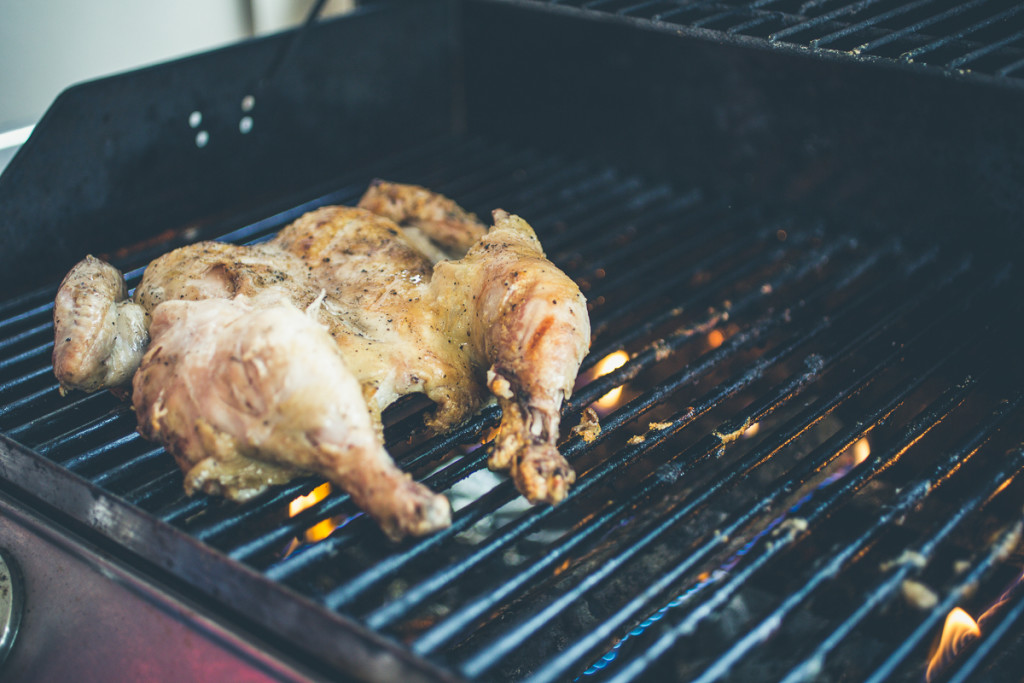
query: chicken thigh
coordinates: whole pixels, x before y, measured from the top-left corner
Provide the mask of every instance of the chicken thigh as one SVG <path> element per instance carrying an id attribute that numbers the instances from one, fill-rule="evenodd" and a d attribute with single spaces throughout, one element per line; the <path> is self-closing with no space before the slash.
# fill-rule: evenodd
<path id="1" fill-rule="evenodd" d="M 413 481 L 394 464 L 381 442 L 362 403 L 362 391 L 325 330 L 273 290 L 252 298 L 242 295 L 230 300 L 170 301 L 155 309 L 150 330 L 152 342 L 133 381 L 133 398 L 141 435 L 164 443 L 185 473 L 186 492 L 197 489 L 245 501 L 272 484 L 284 483 L 300 473 L 316 472 L 341 486 L 359 507 L 367 511 L 390 538 L 424 534 L 450 524 L 448 500 Z"/>

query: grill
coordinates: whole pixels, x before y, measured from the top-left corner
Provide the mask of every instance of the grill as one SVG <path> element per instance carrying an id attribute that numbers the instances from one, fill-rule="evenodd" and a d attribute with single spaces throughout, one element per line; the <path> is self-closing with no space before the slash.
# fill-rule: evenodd
<path id="1" fill-rule="evenodd" d="M 451 122 L 435 130 L 429 102 L 412 119 L 369 124 L 378 110 L 345 115 L 369 129 L 364 147 L 310 113 L 321 136 L 344 138 L 345 163 L 312 156 L 299 172 L 277 146 L 284 131 L 260 117 L 274 90 L 257 91 L 254 130 L 272 129 L 252 152 L 236 137 L 222 154 L 256 158 L 274 151 L 283 191 L 267 196 L 268 175 L 210 189 L 200 182 L 226 170 L 224 158 L 179 143 L 195 134 L 184 122 L 200 95 L 167 76 L 199 68 L 218 89 L 245 59 L 230 50 L 120 78 L 143 78 L 181 121 L 172 145 L 165 120 L 127 136 L 126 150 L 147 134 L 150 154 L 167 144 L 178 180 L 170 192 L 128 196 L 167 181 L 165 170 L 145 171 L 133 188 L 103 191 L 126 202 L 105 210 L 31 205 L 31 192 L 9 211 L 8 230 L 38 220 L 57 264 L 39 265 L 40 239 L 24 236 L 8 256 L 9 274 L 33 268 L 41 273 L 0 305 L 0 490 L 52 516 L 158 582 L 185 593 L 320 676 L 425 680 L 894 680 L 998 678 L 1020 670 L 1021 556 L 1024 370 L 1019 356 L 1020 278 L 1013 234 L 1020 134 L 1010 124 L 1020 105 L 1014 71 L 1021 13 L 989 3 L 778 2 L 466 2 L 455 22 L 448 3 L 382 3 L 316 29 L 298 44 L 286 36 L 236 48 L 287 57 L 274 68 L 323 75 L 310 65 L 348 36 L 347 64 L 387 28 L 409 31 L 410 49 L 422 49 L 421 28 L 461 26 L 468 55 Z M 393 545 L 341 494 L 308 477 L 242 505 L 182 493 L 182 475 L 166 452 L 137 436 L 131 407 L 108 394 L 59 396 L 50 366 L 54 276 L 89 238 L 108 251 L 133 287 L 151 257 L 186 241 L 213 237 L 239 243 L 258 242 L 317 205 L 354 203 L 373 177 L 426 185 L 483 215 L 500 206 L 532 222 L 549 257 L 579 283 L 589 301 L 594 337 L 575 392 L 563 411 L 563 452 L 580 475 L 565 502 L 555 507 L 526 507 L 508 480 L 486 472 L 487 440 L 501 413 L 493 406 L 444 436 L 424 433 L 421 400 L 406 398 L 385 413 L 387 448 L 415 478 L 448 495 L 456 511 L 450 530 Z M 737 110 L 735 90 L 702 103 L 734 123 L 756 109 L 764 117 L 704 164 L 667 162 L 685 148 L 692 159 L 723 143 L 716 127 L 683 135 L 659 124 L 692 111 L 661 89 L 629 86 L 635 64 L 672 54 L 659 77 L 702 55 L 692 91 L 709 95 L 711 78 L 794 66 L 768 89 L 809 88 L 808 71 L 826 69 L 855 95 L 869 85 L 884 89 L 833 125 L 814 127 L 795 144 L 796 127 L 758 129 L 805 107 L 756 92 Z M 855 150 L 864 140 L 841 135 L 885 119 L 878 100 L 911 83 L 896 105 L 922 99 L 891 125 L 894 138 L 913 115 L 967 86 L 977 101 L 953 103 L 892 149 Z M 8 191 L 53 158 L 44 133 L 70 125 L 59 100 L 4 180 Z M 940 151 L 945 116 L 993 124 L 1004 145 L 969 136 Z M 972 614 L 981 634 L 941 650 L 938 642 L 955 607 Z M 114 79 L 79 90 L 77 103 L 102 99 L 114 126 L 126 89 Z M 796 34 L 813 48 L 866 44 L 847 59 L 789 54 Z M 966 84 L 939 68 L 962 68 L 970 56 L 1005 60 Z M 626 100 L 583 119 L 595 81 Z M 496 37 L 537 48 L 523 63 L 483 45 Z M 568 432 L 591 404 L 602 414 L 596 440 Z M 839 110 L 828 78 L 803 124 Z M 161 209 L 136 228 L 95 226 L 149 206 Z M 88 172 L 62 164 L 56 176 L 74 195 Z M 414 103 L 425 91 L 399 62 L 400 84 Z M 51 220 L 63 210 L 75 228 L 97 231 L 83 237 Z M 789 152 L 751 168 L 746 162 L 771 149 Z M 649 115 L 654 129 L 634 126 L 633 106 Z M 557 79 L 588 61 L 595 62 L 570 84 Z M 966 214 L 987 225 L 968 231 L 957 223 Z M 955 200 L 942 194 L 955 176 L 962 192 Z M 667 29 L 684 23 L 684 36 L 649 36 Z M 93 152 L 85 141 L 68 153 L 74 160 Z M 849 168 L 824 164 L 849 151 Z M 599 50 L 611 34 L 623 50 Z M 752 35 L 770 49 L 747 52 Z M 563 45 L 535 40 L 561 34 Z"/>

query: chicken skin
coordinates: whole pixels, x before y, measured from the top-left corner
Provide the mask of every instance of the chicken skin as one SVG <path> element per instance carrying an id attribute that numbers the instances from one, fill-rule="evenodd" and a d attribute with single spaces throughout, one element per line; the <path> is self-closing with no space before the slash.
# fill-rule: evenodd
<path id="1" fill-rule="evenodd" d="M 66 300 L 57 329 L 67 348 L 97 350 L 54 353 L 55 371 L 63 387 L 94 390 L 126 383 L 134 372 L 133 397 L 142 435 L 162 442 L 186 473 L 186 487 L 241 500 L 303 472 L 314 471 L 337 483 L 394 538 L 428 533 L 449 523 L 448 501 L 403 476 L 383 448 L 381 412 L 403 394 L 422 392 L 435 403 L 426 423 L 439 432 L 465 420 L 494 395 L 503 407 L 503 419 L 488 463 L 494 469 L 508 469 L 518 488 L 531 501 L 559 502 L 576 476 L 557 450 L 560 406 L 569 393 L 589 344 L 589 322 L 584 298 L 575 283 L 546 259 L 532 228 L 520 218 L 497 210 L 489 230 L 450 200 L 418 187 L 376 182 L 357 207 L 324 207 L 302 216 L 267 243 L 246 247 L 205 241 L 170 252 L 150 264 L 130 303 L 113 284 L 112 268 L 94 259 L 79 275 L 99 271 L 105 286 L 95 293 L 70 274 L 57 298 Z M 98 370 L 106 346 L 96 344 L 103 325 L 129 317 L 142 321 L 127 347 L 150 350 L 131 357 L 116 374 Z M 84 316 L 91 324 L 75 326 Z"/>

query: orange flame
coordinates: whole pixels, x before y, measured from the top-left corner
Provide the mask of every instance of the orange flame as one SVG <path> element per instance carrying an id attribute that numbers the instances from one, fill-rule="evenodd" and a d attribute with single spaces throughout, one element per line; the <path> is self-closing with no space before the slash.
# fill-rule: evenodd
<path id="1" fill-rule="evenodd" d="M 942 632 L 939 645 L 929 662 L 926 674 L 926 680 L 930 683 L 964 648 L 968 643 L 982 635 L 976 621 L 963 609 L 956 607 L 947 615 Z"/>
<path id="2" fill-rule="evenodd" d="M 293 538 L 289 545 L 283 552 L 283 557 L 287 557 L 303 543 L 314 543 L 326 538 L 347 518 L 343 515 L 324 519 L 308 528 L 304 532 Z M 317 504 L 331 493 L 332 487 L 330 483 L 324 483 L 305 495 L 293 499 L 289 504 L 289 517 L 295 517 L 305 510 Z"/>
<path id="3" fill-rule="evenodd" d="M 327 518 L 306 530 L 305 535 L 305 540 L 310 543 L 314 543 L 326 538 L 337 528 L 339 523 L 336 518 Z"/>
<path id="4" fill-rule="evenodd" d="M 608 374 L 622 366 L 629 360 L 629 354 L 623 350 L 619 350 L 610 354 L 597 363 L 594 373 L 595 379 Z M 621 397 L 623 387 L 619 386 L 611 390 L 605 394 L 594 403 L 599 410 L 605 411 L 609 411 L 617 405 Z"/>
<path id="5" fill-rule="evenodd" d="M 871 450 L 869 441 L 866 437 L 862 437 L 853 445 L 854 463 L 855 466 L 859 465 L 865 461 L 870 456 Z"/>
<path id="6" fill-rule="evenodd" d="M 324 483 L 316 488 L 308 494 L 296 498 L 289 503 L 289 517 L 294 517 L 307 508 L 311 507 L 325 498 L 331 491 L 331 487 L 330 483 Z"/>

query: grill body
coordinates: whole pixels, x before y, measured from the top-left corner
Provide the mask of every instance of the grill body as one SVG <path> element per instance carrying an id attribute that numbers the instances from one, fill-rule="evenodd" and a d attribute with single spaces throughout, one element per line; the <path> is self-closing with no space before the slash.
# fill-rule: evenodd
<path id="1" fill-rule="evenodd" d="M 1021 401 L 1019 231 L 1024 163 L 1022 89 L 1011 68 L 969 74 L 943 64 L 780 40 L 816 6 L 650 2 L 493 2 L 374 2 L 349 18 L 80 86 L 62 94 L 0 180 L 6 301 L 0 303 L 0 491 L 264 642 L 314 675 L 384 680 L 722 680 L 918 680 L 930 663 L 946 678 L 995 675 L 1018 665 L 1020 594 Z M 167 454 L 138 438 L 131 409 L 108 394 L 59 397 L 48 364 L 52 338 L 49 306 L 61 274 L 87 252 L 106 254 L 136 283 L 151 257 L 203 237 L 257 242 L 316 205 L 354 202 L 374 176 L 428 185 L 481 214 L 500 206 L 533 222 L 549 256 L 579 282 L 590 303 L 595 340 L 567 409 L 563 449 L 581 475 L 569 500 L 554 509 L 522 507 L 510 484 L 483 471 L 494 407 L 447 435 L 430 436 L 421 429 L 422 402 L 404 401 L 386 414 L 388 447 L 405 468 L 454 500 L 454 528 L 420 541 L 391 545 L 336 490 L 301 513 L 289 513 L 289 502 L 323 483 L 305 478 L 242 506 L 182 494 L 180 474 Z M 976 615 L 982 635 L 944 661 L 931 650 L 954 606 Z M 846 20 L 837 6 L 827 28 L 881 41 L 880 25 L 914 51 L 944 38 L 886 24 Z M 604 401 L 601 436 L 592 443 L 567 433 L 585 406 Z M 975 12 L 949 29 L 943 45 L 979 52 L 966 29 L 989 20 Z M 614 370 L 600 362 L 618 351 L 629 361 Z M 990 23 L 1013 36 L 1013 13 Z M 248 113 L 255 124 L 243 134 L 237 122 Z"/>

